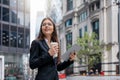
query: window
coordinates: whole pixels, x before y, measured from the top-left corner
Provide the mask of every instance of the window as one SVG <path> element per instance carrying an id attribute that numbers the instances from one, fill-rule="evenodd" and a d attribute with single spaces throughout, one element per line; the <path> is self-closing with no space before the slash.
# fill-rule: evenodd
<path id="1" fill-rule="evenodd" d="M 9 25 L 3 24 L 3 25 L 2 38 L 2 44 L 5 46 L 9 46 Z"/>
<path id="2" fill-rule="evenodd" d="M 25 26 L 29 28 L 30 26 L 30 14 L 26 13 L 25 16 Z"/>
<path id="3" fill-rule="evenodd" d="M 30 33 L 29 29 L 26 29 L 25 32 L 25 48 L 29 48 L 30 38 Z"/>
<path id="4" fill-rule="evenodd" d="M 23 48 L 24 46 L 24 28 L 18 28 L 18 46 L 19 48 Z"/>
<path id="5" fill-rule="evenodd" d="M 83 3 L 87 2 L 85 1 L 87 0 L 83 0 Z"/>
<path id="6" fill-rule="evenodd" d="M 11 54 L 7 53 L 3 55 L 5 55 L 5 75 L 8 75 L 6 76 L 5 77 L 5 79 L 10 80 L 10 79 L 13 80 L 18 80 L 18 78 L 15 78 L 20 75 L 23 76 L 25 76 L 24 75 L 23 73 L 26 72 L 23 70 L 27 68 L 24 66 L 22 66 L 26 64 L 26 62 L 23 63 L 22 61 L 27 61 L 26 56 L 26 54 L 15 54 L 17 53 Z M 15 73 L 16 77 L 7 77 L 7 76 L 14 75 Z M 24 78 L 22 77 L 22 78 L 19 79 L 24 80 Z M 24 58 L 24 56 L 25 56 L 25 57 Z M 26 80 L 27 80 L 27 79 L 26 78 Z"/>
<path id="7" fill-rule="evenodd" d="M 18 15 L 17 19 L 19 20 L 17 20 L 19 25 L 24 25 L 24 13 L 22 11 L 18 11 Z"/>
<path id="8" fill-rule="evenodd" d="M 90 12 L 96 11 L 96 10 L 100 9 L 100 0 L 96 0 L 95 2 L 91 4 L 89 8 L 90 10 Z"/>
<path id="9" fill-rule="evenodd" d="M 1 41 L 2 37 L 1 36 L 2 36 L 1 31 L 1 23 L 0 25 L 0 44 L 1 46 Z"/>
<path id="10" fill-rule="evenodd" d="M 82 38 L 82 29 L 79 29 L 79 37 Z"/>
<path id="11" fill-rule="evenodd" d="M 0 21 L 1 19 L 1 5 L 0 7 Z"/>
<path id="12" fill-rule="evenodd" d="M 93 33 L 94 31 L 97 35 L 97 39 L 99 39 L 99 20 L 97 20 L 92 23 Z"/>
<path id="13" fill-rule="evenodd" d="M 17 7 L 17 0 L 10 0 L 10 7 L 18 8 Z"/>
<path id="14" fill-rule="evenodd" d="M 72 45 L 72 32 L 71 32 L 67 34 L 66 37 L 66 46 L 69 47 L 67 46 Z"/>
<path id="15" fill-rule="evenodd" d="M 10 22 L 9 21 L 9 9 L 8 8 L 4 8 L 3 6 L 2 10 L 3 8 L 2 16 L 3 14 L 2 19 L 4 21 Z"/>
<path id="16" fill-rule="evenodd" d="M 9 5 L 9 0 L 3 0 L 3 4 L 10 6 Z"/>
<path id="17" fill-rule="evenodd" d="M 11 22 L 13 23 L 17 23 L 17 11 L 15 10 L 11 10 L 11 16 L 10 14 L 11 18 Z"/>
<path id="18" fill-rule="evenodd" d="M 15 26 L 11 26 L 11 27 L 10 40 L 10 46 L 15 47 L 17 47 L 17 27 Z"/>
<path id="19" fill-rule="evenodd" d="M 96 8 L 99 9 L 100 9 L 100 1 L 96 2 Z"/>
<path id="20" fill-rule="evenodd" d="M 26 12 L 30 12 L 30 0 L 25 0 L 25 10 Z"/>
<path id="21" fill-rule="evenodd" d="M 86 57 L 84 55 L 81 59 L 80 57 L 80 64 L 84 64 L 86 61 Z"/>
<path id="22" fill-rule="evenodd" d="M 68 19 L 65 23 L 65 27 L 70 27 L 72 24 L 72 19 Z"/>
<path id="23" fill-rule="evenodd" d="M 67 11 L 74 9 L 73 8 L 73 0 L 67 0 Z"/>
<path id="24" fill-rule="evenodd" d="M 24 11 L 24 0 L 18 0 L 18 9 Z"/>
<path id="25" fill-rule="evenodd" d="M 85 32 L 87 32 L 87 26 L 85 26 L 84 29 Z"/>
<path id="26" fill-rule="evenodd" d="M 80 14 L 78 19 L 79 21 L 80 22 L 81 22 L 87 19 L 87 11 L 84 12 Z"/>

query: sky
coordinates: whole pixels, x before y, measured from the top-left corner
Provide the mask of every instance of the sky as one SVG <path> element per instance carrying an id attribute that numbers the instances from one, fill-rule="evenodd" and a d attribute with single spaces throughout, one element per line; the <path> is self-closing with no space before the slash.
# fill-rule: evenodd
<path id="1" fill-rule="evenodd" d="M 31 26 L 30 31 L 30 43 L 34 38 L 35 40 L 35 34 L 36 20 L 36 16 L 38 11 L 42 11 L 45 12 L 46 7 L 45 9 L 46 5 L 45 7 L 46 4 L 46 0 L 31 0 L 30 5 L 30 14 L 31 12 L 30 17 L 30 26 L 31 24 L 30 28 Z"/>

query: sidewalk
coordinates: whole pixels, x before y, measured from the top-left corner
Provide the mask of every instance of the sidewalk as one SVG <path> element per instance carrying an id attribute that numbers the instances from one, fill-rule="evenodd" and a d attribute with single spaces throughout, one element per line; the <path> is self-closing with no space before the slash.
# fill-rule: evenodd
<path id="1" fill-rule="evenodd" d="M 69 76 L 65 79 L 68 80 L 120 80 L 120 76 Z"/>

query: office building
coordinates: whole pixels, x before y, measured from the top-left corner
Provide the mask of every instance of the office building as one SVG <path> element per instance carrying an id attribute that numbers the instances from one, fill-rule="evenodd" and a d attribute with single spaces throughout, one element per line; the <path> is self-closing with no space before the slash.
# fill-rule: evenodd
<path id="1" fill-rule="evenodd" d="M 118 68 L 117 70 L 118 62 L 117 54 L 118 52 L 118 15 L 118 5 L 116 5 L 115 0 L 62 0 L 62 11 L 63 17 L 59 25 L 58 24 L 59 35 L 61 46 L 61 53 L 65 53 L 67 51 L 67 47 L 70 43 L 70 45 L 74 45 L 77 41 L 77 37 L 83 37 L 85 32 L 91 33 L 94 32 L 98 35 L 98 40 L 101 41 L 105 42 L 107 44 L 109 43 L 114 44 L 111 48 L 111 50 L 109 51 L 104 50 L 104 51 L 102 54 L 102 55 L 104 59 L 101 59 L 101 63 L 104 63 L 99 66 L 100 67 L 101 67 L 100 71 L 104 71 L 105 75 L 116 75 Z M 71 68 L 75 66 L 79 66 L 80 67 L 78 68 L 73 68 L 73 70 L 72 71 L 68 70 L 67 72 L 76 73 L 80 73 L 85 71 L 88 72 L 86 66 L 85 68 L 81 68 L 80 66 L 85 66 L 85 64 L 75 62 L 73 66 Z M 81 59 L 81 61 L 84 61 L 84 59 Z"/>
<path id="2" fill-rule="evenodd" d="M 24 78 L 26 78 L 29 72 L 28 71 L 28 55 L 29 51 L 30 35 L 30 1 L 28 0 L 0 0 L 0 55 L 4 55 L 5 59 L 5 79 L 8 79 L 9 77 L 10 76 L 18 80 L 18 79 L 25 80 Z"/>

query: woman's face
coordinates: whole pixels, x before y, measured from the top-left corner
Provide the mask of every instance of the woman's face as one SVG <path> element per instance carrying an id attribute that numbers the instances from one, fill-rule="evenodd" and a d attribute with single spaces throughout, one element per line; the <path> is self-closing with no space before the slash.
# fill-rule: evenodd
<path id="1" fill-rule="evenodd" d="M 54 29 L 53 24 L 49 19 L 48 19 L 44 20 L 44 22 L 42 24 L 42 31 L 45 36 L 51 36 L 53 32 Z"/>

